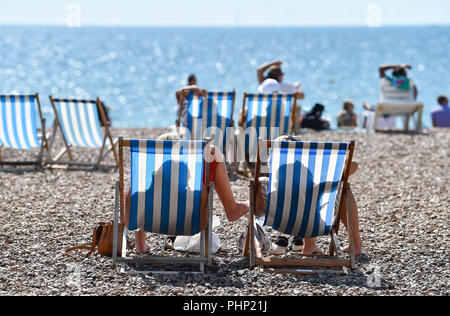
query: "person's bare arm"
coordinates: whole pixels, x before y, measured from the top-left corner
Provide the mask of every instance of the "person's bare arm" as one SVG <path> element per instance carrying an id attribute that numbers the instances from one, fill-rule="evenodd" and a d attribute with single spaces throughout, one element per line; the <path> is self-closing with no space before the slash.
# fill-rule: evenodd
<path id="1" fill-rule="evenodd" d="M 305 94 L 303 90 L 302 90 L 300 86 L 301 86 L 301 82 L 297 82 L 295 85 L 296 87 L 296 91 L 295 96 L 296 94 L 297 99 L 303 99 L 305 98 Z"/>
<path id="2" fill-rule="evenodd" d="M 272 66 L 281 66 L 282 64 L 282 62 L 280 61 L 273 61 L 275 62 L 270 62 L 263 65 L 258 68 L 257 72 L 258 82 L 261 84 L 264 80 L 264 72 L 269 68 Z"/>
<path id="3" fill-rule="evenodd" d="M 379 68 L 380 76 L 380 78 L 385 78 L 386 76 L 385 72 L 388 70 L 392 69 L 401 68 L 406 68 L 411 70 L 412 68 L 410 65 L 406 64 L 389 64 L 385 65 L 381 65 Z"/>
<path id="4" fill-rule="evenodd" d="M 305 96 L 304 92 L 300 89 L 300 90 L 295 93 L 295 94 L 298 100 L 299 99 L 304 99 L 305 97 Z"/>

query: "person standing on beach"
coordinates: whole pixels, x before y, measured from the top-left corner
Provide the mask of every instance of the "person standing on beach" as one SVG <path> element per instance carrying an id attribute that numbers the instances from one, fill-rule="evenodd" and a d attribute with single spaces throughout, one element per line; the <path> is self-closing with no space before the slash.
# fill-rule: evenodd
<path id="1" fill-rule="evenodd" d="M 431 113 L 432 119 L 433 127 L 439 127 L 439 128 L 443 127 L 450 128 L 450 110 L 449 106 L 448 99 L 445 95 L 441 95 L 438 99 L 438 106 L 433 109 L 432 114 Z"/>
<path id="2" fill-rule="evenodd" d="M 190 75 L 188 78 L 188 85 L 184 87 L 177 90 L 176 93 L 176 97 L 179 108 L 176 123 L 177 126 L 180 126 L 180 123 L 183 123 L 183 127 L 187 127 L 188 112 L 187 105 L 187 100 L 183 98 L 184 92 L 187 91 L 193 91 L 195 95 L 200 96 L 207 97 L 208 91 L 202 88 L 197 86 L 197 80 L 195 75 Z M 179 121 L 181 117 L 182 122 Z"/>

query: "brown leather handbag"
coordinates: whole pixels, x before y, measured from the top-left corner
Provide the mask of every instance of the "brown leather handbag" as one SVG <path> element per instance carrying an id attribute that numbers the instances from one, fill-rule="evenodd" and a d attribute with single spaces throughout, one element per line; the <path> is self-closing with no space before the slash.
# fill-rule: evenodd
<path id="1" fill-rule="evenodd" d="M 99 222 L 95 227 L 92 236 L 92 240 L 91 245 L 86 245 L 70 248 L 66 250 L 66 254 L 72 251 L 77 250 L 89 250 L 89 253 L 85 256 L 87 257 L 91 256 L 95 251 L 98 247 L 98 254 L 105 256 L 112 257 L 113 249 L 114 222 Z M 122 255 L 122 238 L 125 226 L 124 224 L 118 224 L 118 244 L 117 255 L 120 256 Z"/>

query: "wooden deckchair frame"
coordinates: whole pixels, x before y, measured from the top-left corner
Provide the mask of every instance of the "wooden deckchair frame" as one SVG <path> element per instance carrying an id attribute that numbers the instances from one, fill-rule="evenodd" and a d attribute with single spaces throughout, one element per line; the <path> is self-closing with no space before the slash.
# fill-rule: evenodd
<path id="1" fill-rule="evenodd" d="M 125 274 L 125 264 L 190 264 L 199 265 L 200 272 L 189 272 L 192 273 L 204 273 L 205 269 L 205 265 L 212 265 L 212 236 L 213 198 L 214 184 L 210 182 L 210 163 L 205 161 L 206 183 L 210 185 L 206 186 L 208 192 L 207 196 L 208 214 L 208 218 L 205 229 L 201 233 L 200 255 L 198 257 L 178 258 L 164 256 L 126 257 L 126 241 L 128 232 L 127 228 L 128 224 L 124 222 L 125 215 L 124 168 L 124 161 L 123 148 L 130 148 L 130 139 L 125 139 L 119 136 L 119 180 L 116 184 L 116 195 L 115 212 L 114 231 L 113 254 L 113 267 L 116 268 L 118 263 L 121 263 L 121 272 Z M 181 273 L 181 271 L 141 271 L 133 273 L 142 274 L 174 274 Z M 125 227 L 123 236 L 118 236 L 118 223 L 125 223 Z M 118 238 L 122 238 L 122 249 L 118 252 Z M 209 137 L 206 142 L 210 142 Z"/>
<path id="2" fill-rule="evenodd" d="M 239 127 L 245 130 L 244 131 L 248 128 L 247 123 L 246 116 L 247 118 L 246 111 L 247 107 L 246 106 L 246 102 L 250 95 L 256 95 L 254 94 L 261 95 L 270 96 L 276 93 L 268 94 L 248 93 L 244 93 L 242 109 L 240 118 L 239 123 Z M 294 98 L 289 120 L 290 118 L 292 126 L 290 130 L 288 124 L 288 133 L 295 131 L 296 121 L 296 117 L 297 103 L 298 97 L 295 92 L 292 97 Z M 246 172 L 250 169 L 249 159 L 249 154 L 245 148 L 245 138 L 244 141 L 245 160 L 244 163 L 245 164 Z M 237 134 L 235 137 L 235 146 L 238 146 Z M 282 95 L 282 92 L 277 94 Z M 237 147 L 235 151 L 237 154 Z M 244 136 L 245 137 L 245 133 Z"/>
<path id="3" fill-rule="evenodd" d="M 419 102 L 412 102 L 404 104 L 393 104 L 386 102 L 382 102 L 377 105 L 375 110 L 374 129 L 376 131 L 382 131 L 377 128 L 377 123 L 378 119 L 382 117 L 386 114 L 390 114 L 390 116 L 396 117 L 400 116 L 405 118 L 404 132 L 409 132 L 409 126 L 410 118 L 417 114 L 416 132 L 420 132 L 422 127 L 422 120 L 424 104 Z"/>
<path id="4" fill-rule="evenodd" d="M 34 161 L 19 161 L 15 162 L 11 161 L 2 161 L 1 148 L 3 146 L 0 146 L 0 166 L 2 167 L 6 165 L 9 166 L 21 166 L 34 165 L 37 167 L 43 167 L 43 162 L 44 150 L 49 151 L 48 143 L 48 139 L 46 131 L 46 121 L 43 116 L 40 102 L 38 93 L 35 93 L 34 96 L 36 100 L 37 104 L 38 111 L 41 124 L 41 132 L 42 136 L 41 140 L 40 151 L 36 160 Z"/>
<path id="5" fill-rule="evenodd" d="M 55 115 L 55 119 L 53 125 L 53 129 L 48 151 L 48 155 L 46 163 L 48 165 L 68 165 L 86 167 L 93 167 L 98 168 L 102 166 L 101 163 L 108 153 L 112 151 L 115 161 L 115 167 L 119 167 L 119 162 L 116 150 L 117 141 L 114 142 L 110 131 L 111 125 L 107 119 L 100 98 L 97 97 L 96 101 L 91 100 L 69 99 L 54 99 L 51 95 L 49 98 Z M 96 104 L 99 113 L 101 125 L 104 125 L 104 138 L 100 152 L 96 162 L 88 162 L 74 161 L 71 149 L 72 146 L 68 144 L 68 142 L 62 128 L 59 118 L 59 114 L 56 107 L 55 102 L 72 102 L 76 103 L 81 102 L 88 102 Z M 59 129 L 65 146 L 55 158 L 50 158 L 50 151 L 54 143 L 56 135 L 58 129 Z M 111 146 L 105 151 L 106 139 L 109 139 Z M 60 160 L 66 153 L 68 156 L 69 160 Z"/>
<path id="6" fill-rule="evenodd" d="M 291 273 L 305 275 L 322 272 L 324 272 L 324 270 L 305 270 L 306 267 L 315 268 L 341 268 L 344 273 L 347 273 L 347 268 L 355 269 L 355 247 L 353 237 L 355 235 L 351 213 L 349 196 L 350 185 L 348 182 L 355 144 L 355 141 L 350 142 L 349 152 L 343 175 L 343 185 L 338 209 L 330 233 L 331 241 L 328 255 L 314 256 L 297 255 L 305 258 L 281 258 L 268 255 L 264 256 L 256 239 L 255 240 L 254 223 L 256 197 L 259 181 L 261 164 L 260 155 L 261 145 L 271 149 L 272 141 L 263 141 L 260 139 L 258 143 L 258 156 L 256 165 L 254 178 L 250 184 L 250 213 L 248 225 L 247 238 L 243 253 L 246 256 L 250 255 L 250 269 L 256 266 L 271 267 L 266 271 L 274 273 Z M 342 258 L 342 253 L 337 236 L 339 229 L 340 219 L 344 212 L 346 212 L 347 218 L 349 250 L 350 259 Z M 273 267 L 291 267 L 290 269 L 277 269 Z M 292 267 L 302 267 L 304 269 L 292 269 Z M 325 270 L 328 272 L 336 272 L 336 270 Z M 344 198 L 346 202 L 344 207 Z"/>

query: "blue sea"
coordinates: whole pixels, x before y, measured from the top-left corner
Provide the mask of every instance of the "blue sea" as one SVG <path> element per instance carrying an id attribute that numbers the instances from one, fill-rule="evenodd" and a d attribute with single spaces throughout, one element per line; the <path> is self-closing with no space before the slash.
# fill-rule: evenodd
<path id="1" fill-rule="evenodd" d="M 271 60 L 283 60 L 284 82 L 301 82 L 306 97 L 301 103 L 303 110 L 308 110 L 317 102 L 326 105 L 326 115 L 336 127 L 336 117 L 345 98 L 355 101 L 357 113 L 362 113 L 362 101 L 376 103 L 378 99 L 379 80 L 378 65 L 386 63 L 410 63 L 414 69 L 409 73 L 419 88 L 419 100 L 425 103 L 424 126 L 431 126 L 430 113 L 439 94 L 450 94 L 450 26 L 364 28 L 360 27 L 239 28 L 180 28 L 84 27 L 80 28 L 20 26 L 0 26 L 0 94 L 13 93 L 27 94 L 39 92 L 46 119 L 52 120 L 54 116 L 47 96 L 89 98 L 101 97 L 110 108 L 114 127 L 167 127 L 174 124 L 176 117 L 176 106 L 175 91 L 186 83 L 188 75 L 192 73 L 197 76 L 199 85 L 211 91 L 237 90 L 235 117 L 242 104 L 243 92 L 255 92 L 258 86 L 256 70 L 259 65 Z"/>

